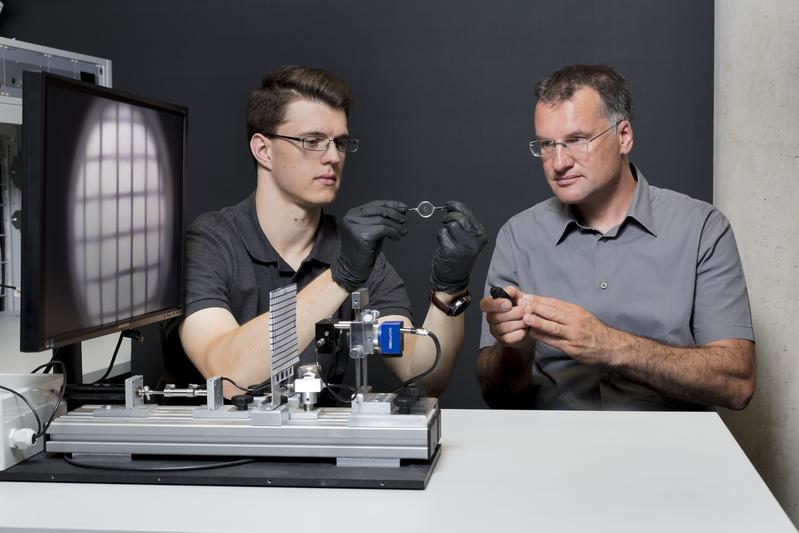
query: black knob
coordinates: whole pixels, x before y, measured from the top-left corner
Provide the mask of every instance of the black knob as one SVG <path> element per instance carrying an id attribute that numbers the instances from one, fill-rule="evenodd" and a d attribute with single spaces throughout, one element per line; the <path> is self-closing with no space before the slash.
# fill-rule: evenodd
<path id="1" fill-rule="evenodd" d="M 400 414 L 409 414 L 412 407 L 417 403 L 417 399 L 413 397 L 405 395 L 399 395 L 394 398 L 393 403 L 396 408 Z"/>
<path id="2" fill-rule="evenodd" d="M 232 402 L 236 407 L 240 411 L 244 411 L 248 409 L 249 404 L 253 403 L 254 399 L 252 395 L 248 394 L 240 394 L 232 397 Z"/>
<path id="3" fill-rule="evenodd" d="M 416 398 L 422 397 L 424 393 L 424 389 L 422 387 L 411 385 L 404 388 L 401 392 L 401 394 Z"/>

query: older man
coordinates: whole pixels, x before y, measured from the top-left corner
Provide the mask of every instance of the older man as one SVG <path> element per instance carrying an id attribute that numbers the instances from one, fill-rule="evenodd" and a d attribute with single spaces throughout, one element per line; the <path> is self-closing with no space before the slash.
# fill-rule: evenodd
<path id="1" fill-rule="evenodd" d="M 481 307 L 486 316 L 476 368 L 484 398 L 490 406 L 507 408 L 684 410 L 723 406 L 742 410 L 753 394 L 755 382 L 753 335 L 746 285 L 734 237 L 727 218 L 711 205 L 676 192 L 652 186 L 628 159 L 633 147 L 632 98 L 628 82 L 610 67 L 577 65 L 560 69 L 536 85 L 535 138 L 530 144 L 531 153 L 540 160 L 554 196 L 514 216 L 499 231 Z M 490 286 L 503 287 L 508 298 L 488 296 Z"/>

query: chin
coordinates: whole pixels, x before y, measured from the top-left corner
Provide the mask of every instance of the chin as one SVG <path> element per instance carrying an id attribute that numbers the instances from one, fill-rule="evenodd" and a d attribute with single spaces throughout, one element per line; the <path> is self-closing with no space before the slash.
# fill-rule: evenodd
<path id="1" fill-rule="evenodd" d="M 553 187 L 553 193 L 558 200 L 562 203 L 568 205 L 578 204 L 584 201 L 584 195 L 578 191 L 564 190 L 558 189 L 557 187 Z"/>
<path id="2" fill-rule="evenodd" d="M 330 194 L 325 194 L 309 200 L 306 202 L 310 205 L 314 207 L 324 207 L 330 205 L 335 202 L 336 197 L 336 193 Z"/>

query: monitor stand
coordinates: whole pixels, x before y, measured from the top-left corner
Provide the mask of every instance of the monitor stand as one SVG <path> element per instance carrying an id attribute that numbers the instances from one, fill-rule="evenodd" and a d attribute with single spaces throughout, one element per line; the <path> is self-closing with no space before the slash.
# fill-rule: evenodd
<path id="1" fill-rule="evenodd" d="M 78 385 L 83 384 L 82 357 L 81 343 L 77 342 L 72 344 L 53 349 L 53 360 L 61 361 L 64 365 L 66 374 L 66 380 L 67 384 L 74 384 Z M 53 368 L 59 372 L 60 370 L 57 366 Z"/>
<path id="2" fill-rule="evenodd" d="M 69 412 L 85 404 L 116 404 L 125 403 L 124 384 L 118 383 L 94 382 L 85 383 L 82 368 L 82 354 L 81 341 L 72 344 L 53 349 L 53 359 L 63 363 L 66 371 L 66 388 L 65 399 Z M 53 371 L 61 373 L 61 368 L 53 365 Z"/>

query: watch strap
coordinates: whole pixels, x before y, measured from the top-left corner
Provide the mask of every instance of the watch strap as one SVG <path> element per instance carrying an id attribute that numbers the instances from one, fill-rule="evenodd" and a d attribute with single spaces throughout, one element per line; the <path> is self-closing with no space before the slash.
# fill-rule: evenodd
<path id="1" fill-rule="evenodd" d="M 463 313 L 471 301 L 471 295 L 467 288 L 466 292 L 459 296 L 450 304 L 445 303 L 438 297 L 435 289 L 431 287 L 430 296 L 431 303 L 448 316 L 457 316 Z"/>

